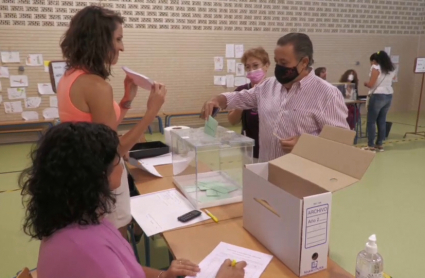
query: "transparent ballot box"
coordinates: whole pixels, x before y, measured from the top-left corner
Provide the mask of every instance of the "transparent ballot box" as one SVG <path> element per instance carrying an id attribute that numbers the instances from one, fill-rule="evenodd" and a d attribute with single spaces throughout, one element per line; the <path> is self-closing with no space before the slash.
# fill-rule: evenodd
<path id="1" fill-rule="evenodd" d="M 243 168 L 245 164 L 252 164 L 253 160 L 253 154 L 254 140 L 227 129 L 220 126 L 217 129 L 216 138 L 204 133 L 204 128 L 192 129 L 171 130 L 173 173 L 174 175 L 173 180 L 175 184 L 195 207 L 198 209 L 233 203 L 242 201 L 242 180 Z"/>
<path id="2" fill-rule="evenodd" d="M 354 83 L 333 83 L 332 85 L 336 86 L 339 89 L 343 95 L 346 102 L 349 101 L 353 101 L 357 100 L 357 94 L 356 90 L 355 85 Z"/>

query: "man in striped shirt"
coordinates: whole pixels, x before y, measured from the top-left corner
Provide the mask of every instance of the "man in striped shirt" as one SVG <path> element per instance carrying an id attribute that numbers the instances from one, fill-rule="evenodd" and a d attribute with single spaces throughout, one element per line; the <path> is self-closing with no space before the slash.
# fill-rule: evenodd
<path id="1" fill-rule="evenodd" d="M 207 119 L 215 107 L 219 107 L 223 109 L 252 109 L 257 108 L 260 120 L 259 131 L 260 152 L 259 161 L 266 162 L 290 152 L 298 140 L 299 136 L 304 133 L 318 135 L 325 125 L 335 126 L 348 129 L 347 118 L 348 112 L 342 94 L 336 87 L 316 76 L 312 68 L 313 60 L 313 46 L 309 37 L 301 33 L 291 33 L 279 38 L 275 52 L 275 77 L 269 78 L 259 85 L 249 90 L 244 90 L 237 92 L 224 93 L 213 98 L 204 104 L 201 114 L 202 118 Z"/>

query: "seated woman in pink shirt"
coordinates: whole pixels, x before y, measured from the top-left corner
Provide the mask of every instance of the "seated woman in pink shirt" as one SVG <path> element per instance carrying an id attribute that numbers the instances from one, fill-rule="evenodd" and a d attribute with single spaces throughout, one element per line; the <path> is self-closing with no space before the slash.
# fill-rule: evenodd
<path id="1" fill-rule="evenodd" d="M 24 198 L 27 203 L 26 217 L 23 230 L 32 238 L 41 240 L 37 270 L 39 278 L 173 278 L 179 276 L 195 276 L 200 270 L 197 265 L 185 259 L 173 261 L 167 271 L 161 271 L 139 265 L 129 244 L 105 216 L 113 210 L 116 197 L 112 190 L 120 186 L 123 169 L 118 151 L 119 140 L 116 132 L 104 124 L 80 123 L 63 123 L 49 129 L 40 141 L 32 156 L 32 166 L 21 174 L 20 181 Z M 231 267 L 231 261 L 227 260 L 218 271 L 217 278 L 243 277 L 246 264 L 242 262 L 236 267 Z"/>

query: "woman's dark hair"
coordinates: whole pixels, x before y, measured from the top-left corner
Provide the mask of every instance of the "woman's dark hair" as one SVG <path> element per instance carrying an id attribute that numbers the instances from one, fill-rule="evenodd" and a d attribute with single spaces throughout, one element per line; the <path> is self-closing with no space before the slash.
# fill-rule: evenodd
<path id="1" fill-rule="evenodd" d="M 383 73 L 386 74 L 395 70 L 395 68 L 389 56 L 386 52 L 382 50 L 372 54 L 370 57 L 370 62 L 375 61 L 378 63 Z"/>
<path id="2" fill-rule="evenodd" d="M 326 68 L 324 67 L 319 67 L 315 69 L 315 75 L 320 77 L 320 74 L 324 72 L 326 72 Z"/>
<path id="3" fill-rule="evenodd" d="M 112 211 L 115 201 L 115 197 L 109 186 L 108 177 L 114 166 L 114 160 L 119 157 L 117 150 L 119 142 L 116 132 L 103 124 L 77 123 L 63 123 L 49 129 L 39 142 L 31 154 L 32 166 L 23 171 L 19 179 L 19 183 L 22 189 L 23 202 L 27 204 L 25 220 L 23 227 L 26 234 L 37 239 L 48 237 L 58 230 L 72 224 L 87 225 L 99 223 L 99 217 Z"/>
<path id="4" fill-rule="evenodd" d="M 351 69 L 349 69 L 342 75 L 339 81 L 339 82 L 344 83 L 350 83 L 350 82 L 355 84 L 355 88 L 357 91 L 358 87 L 358 81 L 359 83 L 357 72 L 355 70 Z M 348 78 L 351 73 L 352 75 L 353 73 L 354 77 L 353 81 L 348 80 Z"/>
<path id="5" fill-rule="evenodd" d="M 106 79 L 111 75 L 111 65 L 113 61 L 115 53 L 113 38 L 113 34 L 119 24 L 123 24 L 123 18 L 118 14 L 110 10 L 97 6 L 88 6 L 76 13 L 72 18 L 68 29 L 62 38 L 61 47 L 63 56 L 66 60 L 67 68 L 82 69 Z"/>

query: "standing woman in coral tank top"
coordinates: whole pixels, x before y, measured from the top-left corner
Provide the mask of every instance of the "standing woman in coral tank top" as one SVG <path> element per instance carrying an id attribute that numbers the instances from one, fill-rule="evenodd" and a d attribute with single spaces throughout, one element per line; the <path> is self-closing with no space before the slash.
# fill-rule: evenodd
<path id="1" fill-rule="evenodd" d="M 116 130 L 130 108 L 131 104 L 137 93 L 137 87 L 128 76 L 124 81 L 124 96 L 119 104 L 114 101 L 112 86 L 106 81 L 111 74 L 111 66 L 117 63 L 119 56 L 119 52 L 124 51 L 123 38 L 123 20 L 116 12 L 97 6 L 90 6 L 81 10 L 73 17 L 60 45 L 67 64 L 67 71 L 60 81 L 57 90 L 60 122 L 85 122 L 102 123 Z M 142 120 L 138 123 L 131 130 L 121 137 L 118 151 L 121 156 L 125 155 L 145 132 L 149 125 L 153 121 L 164 102 L 166 93 L 165 85 L 155 83 L 152 87 L 148 101 L 146 113 Z M 116 209 L 106 217 L 121 231 L 122 235 L 126 235 L 126 227 L 131 222 L 129 189 L 126 170 L 124 171 L 121 180 L 121 185 L 114 191 L 117 195 L 116 200 Z"/>

